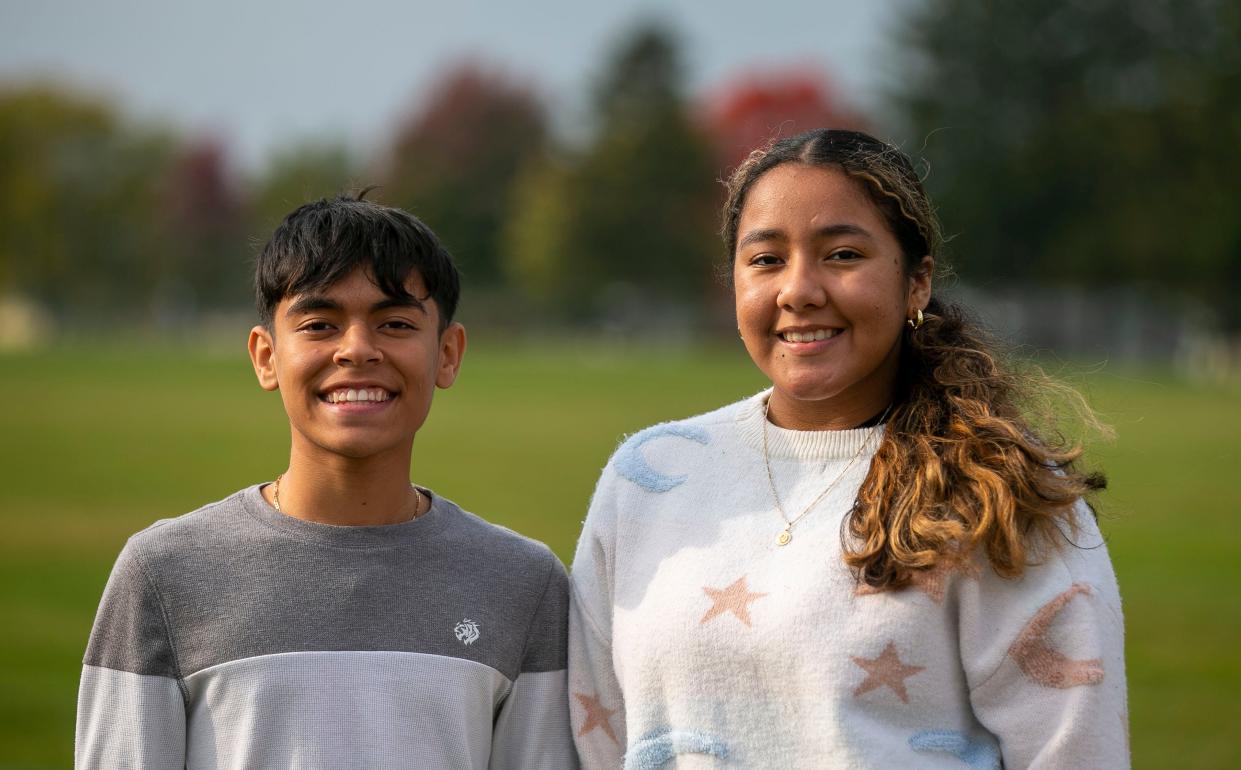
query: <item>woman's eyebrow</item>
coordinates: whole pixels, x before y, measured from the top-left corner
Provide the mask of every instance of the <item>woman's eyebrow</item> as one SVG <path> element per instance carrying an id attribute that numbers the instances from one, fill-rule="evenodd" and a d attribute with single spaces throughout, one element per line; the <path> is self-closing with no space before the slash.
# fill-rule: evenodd
<path id="1" fill-rule="evenodd" d="M 835 223 L 820 228 L 815 231 L 815 237 L 826 238 L 850 235 L 873 239 L 873 235 L 866 229 L 858 225 L 850 223 Z M 783 230 L 774 228 L 764 228 L 748 232 L 738 243 L 737 249 L 754 243 L 772 241 L 784 241 L 788 239 Z"/>
<path id="2" fill-rule="evenodd" d="M 749 231 L 738 243 L 737 248 L 739 249 L 753 243 L 777 240 L 787 240 L 783 231 L 775 228 L 767 228 Z"/>
<path id="3" fill-rule="evenodd" d="M 866 238 L 873 239 L 873 235 L 867 230 L 861 226 L 850 223 L 839 223 L 822 227 L 816 231 L 816 235 L 822 237 L 832 237 L 844 235 L 852 235 L 861 236 Z"/>

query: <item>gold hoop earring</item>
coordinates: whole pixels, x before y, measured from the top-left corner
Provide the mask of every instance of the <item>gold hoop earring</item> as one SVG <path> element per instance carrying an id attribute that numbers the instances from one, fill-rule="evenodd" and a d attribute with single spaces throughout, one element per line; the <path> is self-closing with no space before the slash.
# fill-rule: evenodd
<path id="1" fill-rule="evenodd" d="M 915 318 L 907 319 L 907 323 L 910 328 L 915 331 L 919 329 L 924 324 L 924 315 L 921 309 L 917 309 Z"/>

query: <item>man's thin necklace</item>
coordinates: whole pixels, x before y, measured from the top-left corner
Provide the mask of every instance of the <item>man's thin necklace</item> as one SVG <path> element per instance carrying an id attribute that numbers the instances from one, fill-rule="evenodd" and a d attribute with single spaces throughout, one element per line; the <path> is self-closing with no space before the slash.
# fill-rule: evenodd
<path id="1" fill-rule="evenodd" d="M 889 404 L 880 417 L 877 425 L 872 428 L 850 461 L 835 479 L 808 505 L 796 516 L 790 519 L 784 511 L 774 480 L 768 449 L 768 418 L 771 399 L 769 395 L 764 408 L 762 436 L 763 440 L 763 455 L 770 489 L 777 511 L 786 525 L 775 539 L 778 546 L 784 546 L 792 541 L 792 528 L 817 505 L 839 482 L 868 447 L 892 408 L 892 403 Z"/>
<path id="2" fill-rule="evenodd" d="M 279 499 L 279 486 L 284 474 L 279 474 L 274 481 L 272 490 L 273 500 L 273 507 L 278 512 L 282 512 L 281 505 Z M 418 517 L 421 506 L 421 493 L 417 486 L 411 482 L 410 486 L 415 495 L 415 511 L 414 518 Z"/>

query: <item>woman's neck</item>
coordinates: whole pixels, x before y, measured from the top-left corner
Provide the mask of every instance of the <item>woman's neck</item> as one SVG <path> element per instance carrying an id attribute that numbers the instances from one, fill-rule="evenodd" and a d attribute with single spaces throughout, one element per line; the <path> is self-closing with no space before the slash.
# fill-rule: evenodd
<path id="1" fill-rule="evenodd" d="M 768 402 L 767 417 L 772 424 L 785 429 L 806 431 L 845 430 L 872 426 L 882 422 L 892 401 L 892 392 L 866 394 L 864 398 L 821 400 L 801 400 L 789 398 L 778 389 L 773 389 Z"/>

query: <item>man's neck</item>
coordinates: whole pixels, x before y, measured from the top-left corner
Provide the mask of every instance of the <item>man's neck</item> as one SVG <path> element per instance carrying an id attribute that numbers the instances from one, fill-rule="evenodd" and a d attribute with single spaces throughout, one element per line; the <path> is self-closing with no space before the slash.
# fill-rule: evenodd
<path id="1" fill-rule="evenodd" d="M 313 522 L 343 526 L 373 526 L 400 523 L 415 518 L 430 505 L 414 492 L 409 481 L 409 454 L 358 460 L 336 456 L 327 459 L 307 457 L 295 449 L 291 454 L 289 468 L 280 478 L 278 486 L 270 485 L 263 490 L 268 501 L 275 504 L 277 493 L 280 511 L 286 515 Z"/>

